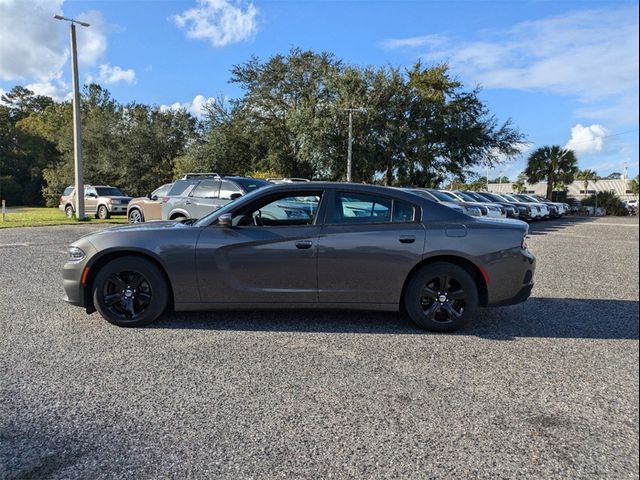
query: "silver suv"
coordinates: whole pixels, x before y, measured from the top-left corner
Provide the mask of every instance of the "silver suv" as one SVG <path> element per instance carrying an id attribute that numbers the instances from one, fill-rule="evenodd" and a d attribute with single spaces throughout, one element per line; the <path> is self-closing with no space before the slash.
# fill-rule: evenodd
<path id="1" fill-rule="evenodd" d="M 247 177 L 225 176 L 210 174 L 194 175 L 176 181 L 167 195 L 168 199 L 162 206 L 162 220 L 181 220 L 193 218 L 201 218 L 249 192 L 268 186 L 273 185 L 266 181 Z"/>
<path id="2" fill-rule="evenodd" d="M 126 214 L 128 205 L 132 198 L 126 195 L 118 188 L 106 185 L 99 186 L 85 185 L 84 190 L 84 196 L 85 212 L 88 214 L 93 214 L 98 218 L 103 219 L 107 219 L 114 214 Z M 64 191 L 60 198 L 59 209 L 65 213 L 67 217 L 72 218 L 75 214 L 75 187 L 69 186 Z"/>

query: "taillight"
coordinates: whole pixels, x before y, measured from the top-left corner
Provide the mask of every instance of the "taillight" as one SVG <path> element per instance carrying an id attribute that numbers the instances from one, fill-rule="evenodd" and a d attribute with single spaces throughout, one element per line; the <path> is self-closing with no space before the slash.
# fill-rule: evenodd
<path id="1" fill-rule="evenodd" d="M 63 203 L 63 199 L 62 195 L 59 199 L 59 204 L 62 204 Z"/>
<path id="2" fill-rule="evenodd" d="M 168 202 L 169 198 L 168 196 L 164 196 L 162 197 L 161 198 L 161 203 L 165 203 Z"/>

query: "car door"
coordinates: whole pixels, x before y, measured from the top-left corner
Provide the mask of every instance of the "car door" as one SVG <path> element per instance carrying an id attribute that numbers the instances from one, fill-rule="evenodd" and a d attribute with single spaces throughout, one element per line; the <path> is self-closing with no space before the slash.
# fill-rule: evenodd
<path id="1" fill-rule="evenodd" d="M 171 184 L 167 184 L 157 189 L 146 198 L 142 199 L 142 205 L 145 221 L 155 220 L 160 220 L 162 216 L 162 197 L 166 195 L 171 187 Z"/>
<path id="2" fill-rule="evenodd" d="M 336 191 L 328 205 L 326 219 L 320 235 L 318 257 L 318 277 L 319 301 L 329 303 L 353 303 L 390 304 L 399 302 L 403 284 L 409 272 L 422 258 L 425 239 L 425 230 L 420 220 L 420 211 L 419 207 L 403 200 L 358 192 Z"/>
<path id="3" fill-rule="evenodd" d="M 85 210 L 87 213 L 91 213 L 95 214 L 97 207 L 97 199 L 98 195 L 96 189 L 93 187 L 85 187 Z"/>
<path id="4" fill-rule="evenodd" d="M 253 304 L 284 303 L 317 303 L 317 267 L 318 239 L 321 226 L 316 224 L 316 213 L 322 197 L 322 191 L 304 192 L 304 200 L 299 201 L 303 196 L 295 190 L 263 196 L 241 210 L 234 212 L 234 227 L 224 227 L 213 225 L 204 228 L 199 238 L 196 251 L 198 278 L 201 301 L 206 302 L 219 302 Z"/>
<path id="5" fill-rule="evenodd" d="M 216 179 L 210 180 L 203 180 L 196 185 L 189 195 L 185 202 L 186 209 L 189 213 L 191 218 L 201 218 L 218 209 L 222 206 L 219 200 L 220 180 Z"/>

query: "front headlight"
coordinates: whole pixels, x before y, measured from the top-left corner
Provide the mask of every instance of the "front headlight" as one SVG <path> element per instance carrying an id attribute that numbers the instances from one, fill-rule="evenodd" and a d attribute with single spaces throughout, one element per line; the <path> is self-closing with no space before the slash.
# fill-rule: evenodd
<path id="1" fill-rule="evenodd" d="M 81 249 L 79 247 L 71 246 L 68 249 L 68 254 L 69 256 L 68 261 L 70 262 L 77 263 L 81 261 L 85 258 L 85 252 Z"/>

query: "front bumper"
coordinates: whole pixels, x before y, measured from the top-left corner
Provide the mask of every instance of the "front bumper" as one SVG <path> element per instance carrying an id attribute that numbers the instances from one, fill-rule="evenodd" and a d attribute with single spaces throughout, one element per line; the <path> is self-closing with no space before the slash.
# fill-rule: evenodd
<path id="1" fill-rule="evenodd" d="M 70 304 L 87 308 L 92 307 L 92 302 L 90 298 L 85 298 L 89 295 L 86 291 L 85 285 L 83 282 L 83 274 L 86 281 L 89 278 L 90 268 L 89 264 L 91 259 L 96 252 L 95 248 L 87 241 L 79 241 L 73 244 L 82 249 L 85 253 L 85 258 L 79 262 L 66 262 L 63 267 L 62 272 L 64 295 L 63 300 Z M 85 275 L 85 268 L 88 269 Z"/>
<path id="2" fill-rule="evenodd" d="M 126 214 L 127 212 L 127 207 L 129 207 L 125 204 L 119 204 L 117 205 L 113 204 L 108 207 L 111 214 Z"/>

